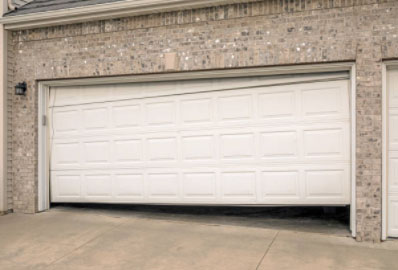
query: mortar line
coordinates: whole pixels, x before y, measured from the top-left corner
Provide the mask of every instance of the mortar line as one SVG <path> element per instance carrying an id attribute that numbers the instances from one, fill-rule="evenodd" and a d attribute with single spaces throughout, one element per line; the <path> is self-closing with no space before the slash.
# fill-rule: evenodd
<path id="1" fill-rule="evenodd" d="M 280 230 L 279 232 L 278 230 L 271 242 L 268 246 L 264 254 L 257 265 L 255 269 L 256 270 L 258 270 L 265 258 L 274 242 L 275 242 L 276 239 L 279 234 Z"/>

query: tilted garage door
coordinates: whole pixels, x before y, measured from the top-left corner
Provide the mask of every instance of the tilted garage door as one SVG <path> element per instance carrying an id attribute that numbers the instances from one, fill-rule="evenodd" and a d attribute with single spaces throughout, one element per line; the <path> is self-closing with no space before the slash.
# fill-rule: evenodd
<path id="1" fill-rule="evenodd" d="M 350 122 L 348 74 L 304 75 L 306 76 L 239 78 L 136 83 L 111 85 L 51 88 L 49 102 L 50 168 L 51 202 L 88 202 L 202 204 L 265 204 L 298 205 L 317 204 L 350 204 Z"/>

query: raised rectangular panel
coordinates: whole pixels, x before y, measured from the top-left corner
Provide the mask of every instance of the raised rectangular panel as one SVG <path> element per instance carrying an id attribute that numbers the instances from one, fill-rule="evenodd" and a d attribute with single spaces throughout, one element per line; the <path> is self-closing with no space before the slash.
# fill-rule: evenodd
<path id="1" fill-rule="evenodd" d="M 299 175 L 298 171 L 264 171 L 262 173 L 261 180 L 262 196 L 265 200 L 267 197 L 278 198 L 299 198 Z"/>
<path id="2" fill-rule="evenodd" d="M 305 174 L 306 194 L 307 198 L 316 198 L 339 197 L 344 197 L 344 187 L 345 183 L 348 183 L 344 170 L 306 170 Z"/>
<path id="3" fill-rule="evenodd" d="M 54 132 L 70 132 L 77 131 L 79 127 L 79 111 L 75 110 L 65 111 L 57 111 L 57 108 L 53 108 L 54 112 L 53 113 L 53 118 L 52 122 L 54 127 Z"/>
<path id="4" fill-rule="evenodd" d="M 388 223 L 387 227 L 388 232 L 388 236 L 393 237 L 398 237 L 398 196 L 390 196 L 388 200 L 388 216 L 387 221 Z"/>
<path id="5" fill-rule="evenodd" d="M 199 172 L 197 173 L 185 173 L 183 179 L 183 183 L 184 197 L 189 198 L 215 198 L 216 194 L 216 177 L 215 173 L 205 173 Z"/>
<path id="6" fill-rule="evenodd" d="M 153 161 L 172 161 L 177 159 L 177 139 L 175 138 L 150 138 L 148 139 L 147 140 L 147 156 L 148 160 Z"/>
<path id="7" fill-rule="evenodd" d="M 388 102 L 389 100 L 389 107 L 392 108 L 398 108 L 398 70 L 389 70 L 387 73 L 387 84 L 389 97 Z"/>
<path id="8" fill-rule="evenodd" d="M 237 120 L 250 119 L 252 112 L 252 95 L 240 95 L 238 96 L 225 96 L 219 98 L 219 119 L 224 120 Z"/>
<path id="9" fill-rule="evenodd" d="M 158 102 L 150 103 L 146 104 L 146 110 L 147 124 L 152 125 L 164 125 L 171 124 L 175 123 L 175 113 L 176 115 L 175 108 L 175 103 L 171 101 L 166 101 L 168 102 Z"/>
<path id="10" fill-rule="evenodd" d="M 54 179 L 56 183 L 57 197 L 77 197 L 81 196 L 81 179 L 80 175 L 56 175 L 55 174 Z"/>
<path id="11" fill-rule="evenodd" d="M 389 146 L 390 150 L 398 150 L 398 114 L 391 114 L 390 112 L 389 119 Z"/>
<path id="12" fill-rule="evenodd" d="M 163 173 L 165 174 L 158 173 L 160 174 L 149 174 L 148 176 L 149 188 L 149 195 L 150 197 L 161 198 L 168 198 L 175 199 L 178 197 L 179 191 L 179 183 L 178 174 L 168 173 Z"/>
<path id="13" fill-rule="evenodd" d="M 107 127 L 108 119 L 108 109 L 106 108 L 94 108 L 90 109 L 84 109 L 83 112 L 83 124 L 84 128 L 89 130 L 92 129 L 103 129 Z"/>
<path id="14" fill-rule="evenodd" d="M 105 175 L 100 174 L 96 175 L 86 175 L 85 178 L 85 184 L 86 196 L 89 197 L 91 196 L 96 197 L 108 197 L 112 196 L 113 183 L 112 182 L 111 175 Z"/>
<path id="15" fill-rule="evenodd" d="M 85 161 L 88 163 L 108 163 L 110 158 L 110 146 L 108 141 L 94 141 L 92 142 L 85 142 L 83 143 L 84 147 L 84 153 Z"/>
<path id="16" fill-rule="evenodd" d="M 388 174 L 388 182 L 387 180 L 388 188 L 389 192 L 397 192 L 398 195 L 398 158 L 391 158 L 389 159 Z"/>
<path id="17" fill-rule="evenodd" d="M 341 98 L 342 91 L 340 87 L 333 87 L 331 88 L 321 88 L 317 89 L 305 90 L 302 93 L 302 108 L 304 116 L 315 116 L 336 115 L 340 114 L 342 109 L 342 102 Z"/>
<path id="18" fill-rule="evenodd" d="M 122 106 L 114 106 L 112 110 L 112 114 L 113 122 L 114 126 L 119 128 L 128 127 L 133 127 L 141 125 L 142 117 L 141 110 L 141 106 L 139 105 L 126 105 Z"/>
<path id="19" fill-rule="evenodd" d="M 111 90 L 112 86 L 110 85 L 103 85 L 99 87 L 99 86 L 95 85 L 92 85 L 88 86 L 82 86 L 76 89 L 81 90 L 76 94 L 81 97 L 81 102 L 84 103 L 88 104 L 86 103 L 105 102 L 111 100 L 112 88 Z"/>
<path id="20" fill-rule="evenodd" d="M 182 137 L 182 151 L 184 160 L 205 160 L 214 159 L 214 155 L 215 151 L 214 138 L 213 136 L 200 135 L 198 136 L 188 136 Z"/>
<path id="21" fill-rule="evenodd" d="M 118 162 L 132 162 L 141 161 L 142 159 L 142 144 L 141 140 L 137 139 L 127 140 L 128 139 L 124 140 L 115 140 L 114 143 L 114 153 L 115 161 Z"/>
<path id="22" fill-rule="evenodd" d="M 243 199 L 254 200 L 256 197 L 255 187 L 256 177 L 256 172 L 226 172 L 221 174 L 222 197 L 233 200 L 236 199 Z"/>
<path id="23" fill-rule="evenodd" d="M 115 192 L 117 196 L 124 197 L 143 197 L 144 195 L 144 176 L 141 174 L 118 174 L 116 175 L 115 176 Z"/>
<path id="24" fill-rule="evenodd" d="M 53 144 L 53 154 L 52 156 L 54 164 L 52 165 L 70 165 L 79 164 L 80 151 L 79 144 L 78 142 L 63 143 L 55 142 Z"/>
<path id="25" fill-rule="evenodd" d="M 255 153 L 254 147 L 255 143 L 255 138 L 254 134 L 248 133 L 250 134 L 225 134 L 220 136 L 221 146 L 221 157 L 225 159 L 233 159 L 250 158 L 254 157 Z"/>
<path id="26" fill-rule="evenodd" d="M 81 103 L 81 95 L 77 94 L 82 92 L 81 90 L 79 93 L 80 87 L 65 87 L 61 88 L 57 87 L 52 87 L 50 90 L 50 100 L 49 105 L 52 106 L 56 106 L 73 105 Z"/>
<path id="27" fill-rule="evenodd" d="M 344 130 L 341 128 L 337 128 L 335 129 L 322 129 L 308 130 L 304 130 L 304 151 L 305 157 L 340 157 L 343 155 L 344 147 Z"/>
<path id="28" fill-rule="evenodd" d="M 261 146 L 261 156 L 268 158 L 276 158 L 293 157 L 297 156 L 298 143 L 297 138 L 297 131 L 277 131 L 275 132 L 264 132 L 260 134 Z"/>
<path id="29" fill-rule="evenodd" d="M 212 100 L 209 98 L 201 98 L 203 99 L 198 99 L 182 100 L 181 103 L 181 113 L 180 111 L 182 121 L 185 123 L 195 123 L 208 122 L 212 120 Z"/>
<path id="30" fill-rule="evenodd" d="M 294 92 L 279 92 L 277 93 L 263 93 L 259 94 L 258 99 L 258 104 L 259 116 L 263 118 L 288 117 L 294 116 L 296 108 L 295 96 Z"/>

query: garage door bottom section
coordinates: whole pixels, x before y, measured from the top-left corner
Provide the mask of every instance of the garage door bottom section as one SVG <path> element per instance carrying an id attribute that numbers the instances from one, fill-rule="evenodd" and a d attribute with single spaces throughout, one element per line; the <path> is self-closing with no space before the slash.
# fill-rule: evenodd
<path id="1" fill-rule="evenodd" d="M 350 123 L 348 79 L 338 77 L 317 77 L 296 83 L 283 84 L 283 78 L 277 83 L 267 83 L 270 79 L 265 77 L 123 84 L 111 85 L 51 88 L 50 92 L 49 111 L 51 202 L 64 202 L 236 205 L 350 205 Z"/>

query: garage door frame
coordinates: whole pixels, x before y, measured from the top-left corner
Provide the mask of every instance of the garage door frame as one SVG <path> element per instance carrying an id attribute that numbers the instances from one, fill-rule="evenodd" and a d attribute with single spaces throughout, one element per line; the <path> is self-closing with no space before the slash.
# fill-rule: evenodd
<path id="1" fill-rule="evenodd" d="M 389 70 L 398 70 L 398 60 L 392 60 L 390 61 L 384 61 L 382 65 L 382 240 L 387 240 L 388 236 L 388 175 L 387 170 L 388 172 L 388 128 L 389 116 L 388 93 L 389 95 L 388 89 L 387 74 Z"/>
<path id="2" fill-rule="evenodd" d="M 355 101 L 356 97 L 355 64 L 351 62 L 336 63 L 309 65 L 298 65 L 271 67 L 232 69 L 202 71 L 163 73 L 94 78 L 51 80 L 37 80 L 38 98 L 38 123 L 39 127 L 38 146 L 38 211 L 44 211 L 48 209 L 50 204 L 49 187 L 49 170 L 48 137 L 46 123 L 46 117 L 49 93 L 50 87 L 85 85 L 94 85 L 118 83 L 148 82 L 161 81 L 186 80 L 199 79 L 228 78 L 279 75 L 286 75 L 320 73 L 327 72 L 348 71 L 350 74 L 350 87 L 351 137 L 351 213 L 350 219 L 352 236 L 355 237 L 356 233 L 356 225 L 355 175 L 356 161 L 355 156 L 356 142 L 356 112 Z"/>

